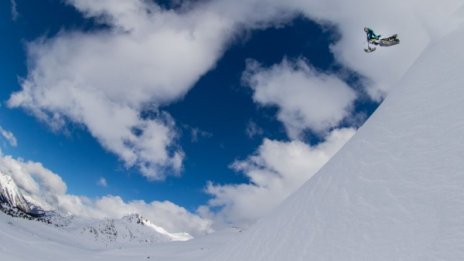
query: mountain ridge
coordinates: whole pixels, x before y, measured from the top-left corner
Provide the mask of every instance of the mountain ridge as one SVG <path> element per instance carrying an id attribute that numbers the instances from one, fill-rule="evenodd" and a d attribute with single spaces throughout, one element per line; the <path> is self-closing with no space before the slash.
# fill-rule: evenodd
<path id="1" fill-rule="evenodd" d="M 0 201 L 9 205 L 9 206 L 17 208 L 26 213 L 28 213 L 31 211 L 31 207 L 22 194 L 13 179 L 13 178 L 0 172 Z"/>
<path id="2" fill-rule="evenodd" d="M 91 241 L 106 247 L 109 247 L 121 244 L 149 244 L 174 241 L 186 241 L 194 238 L 187 233 L 170 233 L 163 228 L 154 224 L 153 222 L 136 213 L 128 215 L 118 219 L 112 218 L 108 218 L 100 220 L 93 219 L 81 218 L 71 215 L 63 215 L 53 211 L 45 211 L 29 202 L 26 199 L 12 177 L 0 172 L 0 210 L 9 216 L 31 220 L 49 224 L 69 233 L 78 235 L 86 241 Z"/>

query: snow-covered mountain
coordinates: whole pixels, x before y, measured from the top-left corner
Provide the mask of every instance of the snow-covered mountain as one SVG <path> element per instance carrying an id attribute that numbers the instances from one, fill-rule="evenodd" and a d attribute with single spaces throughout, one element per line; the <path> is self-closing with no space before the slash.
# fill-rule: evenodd
<path id="1" fill-rule="evenodd" d="M 0 203 L 8 204 L 10 207 L 17 208 L 26 213 L 28 213 L 31 211 L 31 207 L 22 194 L 14 181 L 11 177 L 0 172 Z"/>
<path id="2" fill-rule="evenodd" d="M 74 219 L 68 226 L 64 227 L 69 231 L 83 235 L 87 239 L 105 245 L 126 244 L 150 244 L 163 242 L 180 241 L 186 241 L 193 238 L 188 234 L 173 234 L 168 232 L 162 228 L 153 224 L 153 223 L 138 214 L 132 214 L 119 219 L 107 219 L 98 221 L 92 220 Z"/>
<path id="3" fill-rule="evenodd" d="M 154 224 L 154 223 L 138 214 L 134 214 L 126 216 L 120 219 L 107 219 L 101 220 L 80 218 L 75 216 L 63 215 L 53 211 L 44 211 L 27 201 L 14 181 L 10 176 L 0 173 L 0 210 L 10 216 L 20 218 L 38 221 L 49 224 L 59 229 L 72 235 L 76 235 L 85 242 L 104 247 L 114 247 L 120 245 L 125 245 L 150 244 L 163 242 L 180 241 L 186 241 L 193 238 L 187 233 L 170 233 L 163 228 Z M 33 221 L 29 226 L 34 226 Z"/>

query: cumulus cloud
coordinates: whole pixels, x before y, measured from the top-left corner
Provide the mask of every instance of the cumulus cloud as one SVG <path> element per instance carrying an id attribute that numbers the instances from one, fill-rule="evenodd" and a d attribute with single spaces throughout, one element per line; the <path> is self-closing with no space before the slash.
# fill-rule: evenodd
<path id="1" fill-rule="evenodd" d="M 221 52 L 230 26 L 219 14 L 191 12 L 183 15 L 170 11 L 163 10 L 155 4 L 147 1 L 124 1 L 116 3 L 112 1 L 77 1 L 68 1 L 89 17 L 96 17 L 111 25 L 110 29 L 85 33 L 81 32 L 64 32 L 51 39 L 40 39 L 28 45 L 29 68 L 28 76 L 22 83 L 22 90 L 12 95 L 8 103 L 10 107 L 23 107 L 56 129 L 62 128 L 68 120 L 84 125 L 89 131 L 105 148 L 119 156 L 129 167 L 137 166 L 144 175 L 151 179 L 163 179 L 168 168 L 179 174 L 182 166 L 183 152 L 174 144 L 177 137 L 174 121 L 165 113 L 156 110 L 159 106 L 173 101 L 183 96 L 196 80 L 212 66 Z M 158 117 L 149 118 L 140 116 L 148 103 Z"/>
<path id="2" fill-rule="evenodd" d="M 346 83 L 334 76 L 324 74 L 316 71 L 307 65 L 303 60 L 299 60 L 294 63 L 284 59 L 282 63 L 275 65 L 270 68 L 262 68 L 255 62 L 249 62 L 247 70 L 244 74 L 244 82 L 254 90 L 253 98 L 255 102 L 265 106 L 277 106 L 279 110 L 277 118 L 283 122 L 290 137 L 297 138 L 306 128 L 318 133 L 322 133 L 336 126 L 346 117 L 350 115 L 352 104 L 356 98 L 356 94 Z"/>
<path id="3" fill-rule="evenodd" d="M 214 197 L 204 206 L 200 209 L 204 215 L 211 215 L 220 223 L 240 225 L 246 224 L 266 215 L 288 196 L 299 188 L 302 184 L 313 176 L 355 133 L 355 129 L 340 129 L 330 132 L 325 141 L 315 146 L 310 146 L 300 141 L 283 142 L 266 139 L 255 154 L 242 161 L 237 161 L 232 164 L 232 168 L 243 173 L 251 181 L 246 184 L 220 185 L 209 183 L 205 191 Z M 220 211 L 216 213 L 210 210 L 220 207 Z"/>
<path id="4" fill-rule="evenodd" d="M 65 194 L 67 187 L 63 180 L 57 175 L 51 171 L 43 167 L 42 164 L 34 162 L 25 162 L 22 160 L 17 160 L 9 156 L 2 156 L 0 159 L 0 171 L 12 177 L 16 183 L 25 193 L 30 201 L 34 203 L 38 203 L 45 208 L 50 209 L 52 205 L 57 205 L 60 200 L 59 196 Z"/>
<path id="5" fill-rule="evenodd" d="M 67 3 L 73 6 L 85 16 L 108 26 L 103 29 L 89 32 L 65 31 L 50 39 L 40 39 L 28 44 L 28 76 L 21 82 L 22 90 L 13 94 L 8 101 L 8 106 L 24 108 L 57 130 L 61 129 L 69 121 L 81 124 L 108 150 L 119 156 L 128 167 L 136 166 L 148 179 L 163 179 L 170 169 L 174 175 L 180 173 L 184 156 L 182 150 L 176 145 L 177 133 L 174 122 L 167 114 L 159 111 L 159 107 L 181 98 L 203 74 L 212 68 L 237 30 L 243 27 L 259 27 L 267 21 L 280 21 L 286 14 L 272 8 L 263 8 L 258 17 L 251 10 L 221 2 L 199 2 L 194 4 L 189 2 L 175 10 L 165 10 L 152 1 L 132 0 L 116 2 L 110 1 L 68 0 Z M 141 116 L 148 105 L 159 117 L 146 118 Z M 262 3 L 252 3 L 256 8 L 267 6 Z M 268 19 L 270 15 L 277 19 Z"/>
<path id="6" fill-rule="evenodd" d="M 67 0 L 73 6 L 85 16 L 108 26 L 103 29 L 88 32 L 64 31 L 50 39 L 39 39 L 28 45 L 28 76 L 21 82 L 22 90 L 12 95 L 9 100 L 9 107 L 23 107 L 58 130 L 69 121 L 81 124 L 108 150 L 119 156 L 128 167 L 137 166 L 149 179 L 163 179 L 169 169 L 176 175 L 182 170 L 183 152 L 176 144 L 177 134 L 173 120 L 158 111 L 163 117 L 145 118 L 141 114 L 148 104 L 157 111 L 160 106 L 180 99 L 204 73 L 213 68 L 231 40 L 241 31 L 267 27 L 285 22 L 297 15 L 303 15 L 318 22 L 336 24 L 343 38 L 332 48 L 339 62 L 367 76 L 370 80 L 367 85 L 372 97 L 378 98 L 400 78 L 431 38 L 440 33 L 443 28 L 434 25 L 448 25 L 456 6 L 463 4 L 458 0 L 450 0 L 437 4 L 397 0 L 375 3 L 363 0 L 348 2 L 340 0 L 316 1 L 291 0 L 287 1 L 268 0 L 208 1 L 186 1 L 175 9 L 163 9 L 153 1 L 136 0 L 116 1 Z M 403 40 L 400 47 L 385 49 L 372 55 L 366 55 L 361 51 L 364 38 L 362 28 L 367 25 L 371 26 L 383 34 L 398 33 Z M 290 110 L 290 115 L 283 116 L 290 131 L 297 132 L 303 127 L 296 123 L 294 110 Z M 303 115 L 306 124 L 311 124 L 316 118 Z M 331 126 L 330 119 L 324 125 Z"/>
<path id="7" fill-rule="evenodd" d="M 72 214 L 77 216 L 102 219 L 105 218 L 120 218 L 129 214 L 138 213 L 142 215 L 171 232 L 187 232 L 193 235 L 199 235 L 211 232 L 211 221 L 200 217 L 173 203 L 168 201 L 159 201 L 147 202 L 140 200 L 136 200 L 127 202 L 118 196 L 114 196 L 110 195 L 95 199 L 91 199 L 84 196 L 72 195 L 67 192 L 67 186 L 60 176 L 46 168 L 40 163 L 16 159 L 10 156 L 0 156 L 0 172 L 11 176 L 29 201 L 48 210 L 55 210 L 60 212 Z"/>
<path id="8" fill-rule="evenodd" d="M 17 145 L 17 140 L 14 134 L 11 132 L 4 129 L 0 126 L 0 134 L 11 146 L 16 147 Z"/>

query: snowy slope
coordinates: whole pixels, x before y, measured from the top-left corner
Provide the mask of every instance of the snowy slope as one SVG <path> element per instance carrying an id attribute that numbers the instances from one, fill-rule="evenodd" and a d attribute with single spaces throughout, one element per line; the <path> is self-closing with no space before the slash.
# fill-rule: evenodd
<path id="1" fill-rule="evenodd" d="M 464 39 L 464 26 L 445 38 L 428 47 L 375 113 L 348 144 L 313 178 L 291 197 L 269 217 L 261 221 L 231 245 L 216 255 L 211 260 L 269 261 L 276 260 L 340 260 L 347 261 L 374 260 L 378 261 L 407 260 L 464 260 L 464 53 L 462 46 Z"/>
<path id="2" fill-rule="evenodd" d="M 44 223 L 18 218 L 14 218 L 6 215 L 0 211 L 0 260 L 16 261 L 17 260 L 69 260 L 70 258 L 83 257 L 95 252 L 82 243 L 74 234 L 71 234 Z"/>
<path id="3" fill-rule="evenodd" d="M 137 214 L 133 214 L 119 219 L 107 219 L 98 221 L 93 219 L 88 220 L 76 218 L 74 218 L 70 224 L 63 228 L 71 233 L 83 236 L 87 242 L 94 242 L 93 244 L 103 247 L 112 247 L 132 245 L 150 244 L 151 245 L 156 243 L 176 241 L 186 241 L 193 238 L 188 234 L 173 234 L 154 224 L 148 220 Z"/>
<path id="4" fill-rule="evenodd" d="M 193 238 L 190 234 L 183 232 L 185 233 L 171 233 L 167 231 L 163 228 L 152 223 L 150 220 L 141 218 L 140 221 L 141 219 L 142 224 L 152 229 L 161 235 L 162 235 L 169 239 L 169 241 L 187 241 L 193 239 Z"/>
<path id="5" fill-rule="evenodd" d="M 127 216 L 122 219 L 111 219 L 99 221 L 74 218 L 69 219 L 66 225 L 58 228 L 52 225 L 32 220 L 12 217 L 0 212 L 0 260 L 31 260 L 32 257 L 37 260 L 91 260 L 94 256 L 98 261 L 105 256 L 111 256 L 110 260 L 118 259 L 127 260 L 128 256 L 169 256 L 182 255 L 177 244 L 184 243 L 185 248 L 184 252 L 202 254 L 206 254 L 205 247 L 217 244 L 216 239 L 213 244 L 203 243 L 199 246 L 188 242 L 174 241 L 168 236 L 160 234 L 142 223 L 145 219 L 138 215 Z M 163 242 L 171 242 L 167 247 Z"/>
<path id="6" fill-rule="evenodd" d="M 57 229 L 49 225 L 43 223 L 11 217 L 0 212 L 0 260 L 16 261 L 43 260 L 53 261 L 74 260 L 109 260 L 114 261 L 119 260 L 123 261 L 130 260 L 164 260 L 176 261 L 195 260 L 208 260 L 207 257 L 213 250 L 218 249 L 236 235 L 239 231 L 231 230 L 217 233 L 197 239 L 184 242 L 178 241 L 167 243 L 143 245 L 138 244 L 126 244 L 113 248 L 103 248 L 92 240 L 88 240 L 87 235 L 69 233 L 69 231 Z"/>

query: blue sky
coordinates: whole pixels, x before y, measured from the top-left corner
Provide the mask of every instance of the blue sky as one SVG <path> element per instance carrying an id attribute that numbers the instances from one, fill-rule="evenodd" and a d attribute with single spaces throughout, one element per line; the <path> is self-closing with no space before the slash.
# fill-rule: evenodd
<path id="1" fill-rule="evenodd" d="M 331 131 L 345 127 L 357 127 L 377 108 L 378 102 L 365 91 L 365 78 L 337 61 L 329 48 L 341 38 L 336 26 L 320 25 L 301 15 L 279 18 L 278 22 L 241 28 L 223 44 L 211 66 L 205 66 L 204 72 L 198 72 L 198 77 L 184 94 L 179 94 L 165 102 L 142 103 L 144 107 L 155 107 L 152 117 L 166 124 L 176 135 L 169 143 L 167 152 L 180 151 L 183 156 L 181 167 L 175 170 L 174 164 L 156 167 L 157 176 L 161 170 L 164 179 L 154 180 L 143 174 L 137 164 L 129 164 L 121 158 L 122 151 L 105 147 L 105 139 L 91 131 L 87 121 L 80 122 L 62 111 L 53 111 L 44 107 L 39 107 L 48 113 L 62 113 L 67 123 L 56 130 L 46 120 L 40 120 L 33 110 L 37 104 L 30 105 L 8 106 L 13 93 L 22 91 L 22 79 L 27 79 L 39 65 L 26 66 L 32 59 L 27 53 L 28 44 L 43 38 L 45 43 L 53 43 L 54 39 L 69 37 L 69 32 L 80 32 L 95 35 L 109 29 L 112 25 L 103 25 L 93 18 L 85 18 L 83 14 L 89 15 L 84 7 L 80 10 L 57 0 L 38 1 L 16 0 L 17 16 L 12 14 L 11 1 L 0 2 L 0 33 L 5 36 L 0 45 L 3 54 L 0 58 L 0 127 L 14 134 L 18 142 L 18 146 L 11 146 L 3 139 L 1 148 L 4 154 L 26 161 L 38 162 L 63 178 L 69 194 L 98 198 L 108 195 L 118 195 L 125 201 L 142 200 L 147 202 L 167 200 L 194 212 L 215 196 L 205 192 L 208 182 L 218 185 L 248 184 L 253 174 L 253 163 L 263 169 L 268 168 L 253 161 L 250 156 L 260 156 L 260 148 L 264 149 L 265 140 L 286 143 L 297 142 L 309 147 L 325 142 Z M 293 118 L 284 113 L 286 105 L 290 114 L 301 109 L 278 99 L 263 100 L 257 96 L 258 90 L 273 85 L 266 79 L 275 79 L 267 73 L 291 70 L 294 76 L 301 72 L 323 79 L 322 83 L 330 82 L 329 78 L 337 78 L 337 84 L 351 89 L 354 96 L 349 101 L 341 100 L 350 105 L 347 114 L 339 117 L 326 126 L 320 127 L 310 119 L 297 128 Z M 256 84 L 251 88 L 252 83 L 243 79 L 246 71 L 253 73 Z M 107 187 L 98 184 L 100 177 L 107 181 Z M 174 63 L 183 64 L 189 60 L 174 59 Z M 44 43 L 41 50 L 55 50 Z M 149 111 L 142 109 L 140 115 L 151 115 Z M 283 85 L 279 87 L 283 95 L 287 86 Z M 253 61 L 259 68 L 254 70 L 251 65 Z M 216 205 L 212 204 L 210 210 L 216 211 Z M 295 128 L 298 136 L 291 134 Z M 40 78 L 35 84 L 39 86 Z"/>

